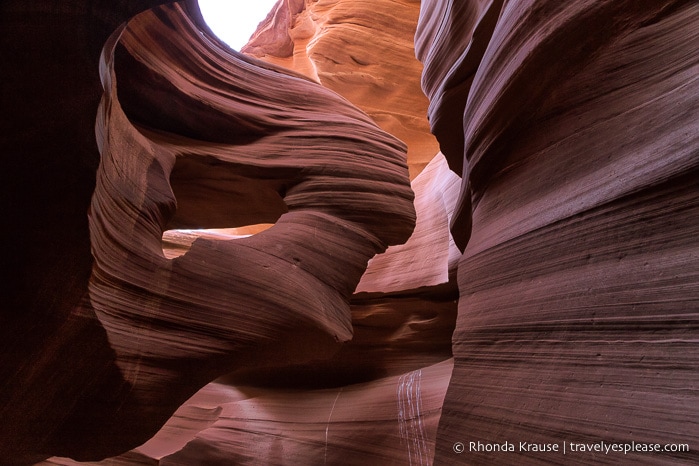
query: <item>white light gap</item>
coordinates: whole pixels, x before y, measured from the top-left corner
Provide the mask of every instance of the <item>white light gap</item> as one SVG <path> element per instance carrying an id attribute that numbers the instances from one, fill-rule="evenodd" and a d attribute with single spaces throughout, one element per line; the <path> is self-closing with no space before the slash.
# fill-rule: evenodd
<path id="1" fill-rule="evenodd" d="M 201 13 L 206 23 L 215 35 L 232 48 L 239 51 L 249 40 L 251 36 L 273 7 L 277 0 L 198 0 Z"/>

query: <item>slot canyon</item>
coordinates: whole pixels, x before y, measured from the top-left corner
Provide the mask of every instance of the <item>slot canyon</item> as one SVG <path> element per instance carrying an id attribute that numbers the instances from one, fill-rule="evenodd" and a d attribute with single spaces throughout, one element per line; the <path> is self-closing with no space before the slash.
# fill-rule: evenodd
<path id="1" fill-rule="evenodd" d="M 4 293 L 0 346 L 0 465 L 186 465 L 697 464 L 699 455 L 699 3 L 684 0 L 279 0 L 240 52 L 228 48 L 205 24 L 196 0 L 47 1 L 3 0 L 0 4 L 1 111 Z"/>

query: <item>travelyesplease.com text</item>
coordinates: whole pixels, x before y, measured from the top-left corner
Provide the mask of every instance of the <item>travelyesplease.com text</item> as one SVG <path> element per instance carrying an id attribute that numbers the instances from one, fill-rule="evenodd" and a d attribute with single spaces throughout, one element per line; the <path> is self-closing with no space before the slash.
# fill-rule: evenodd
<path id="1" fill-rule="evenodd" d="M 591 452 L 607 454 L 616 453 L 628 454 L 633 453 L 689 452 L 689 445 L 682 443 L 671 443 L 667 444 L 635 442 L 612 442 L 600 441 L 591 443 L 570 441 L 549 443 L 540 443 L 523 441 L 519 442 L 513 442 L 507 441 L 499 443 L 492 443 L 477 441 L 470 441 L 466 443 L 456 442 L 453 447 L 454 452 L 458 454 L 472 452 L 490 452 L 494 453 L 501 452 L 555 452 L 564 454 L 573 453 L 584 453 Z"/>

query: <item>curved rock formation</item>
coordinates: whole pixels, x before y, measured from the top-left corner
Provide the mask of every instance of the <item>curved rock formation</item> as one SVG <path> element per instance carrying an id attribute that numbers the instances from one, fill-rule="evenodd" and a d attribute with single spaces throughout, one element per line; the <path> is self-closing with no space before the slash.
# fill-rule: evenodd
<path id="1" fill-rule="evenodd" d="M 412 192 L 406 184 L 407 172 L 400 143 L 375 127 L 367 117 L 329 91 L 302 79 L 282 74 L 278 71 L 256 69 L 236 57 L 216 56 L 217 50 L 205 42 L 188 18 L 175 8 L 149 11 L 132 20 L 121 37 L 115 60 L 117 72 L 105 81 L 113 80 L 103 103 L 103 132 L 102 161 L 90 216 L 93 248 L 96 263 L 89 296 L 121 363 L 137 365 L 143 371 L 145 350 L 152 359 L 212 356 L 272 340 L 305 321 L 343 342 L 352 335 L 347 301 L 371 257 L 391 243 L 405 241 L 413 227 Z M 198 238 L 186 254 L 171 261 L 162 257 L 161 238 L 164 226 L 206 227 L 239 226 L 273 220 L 280 219 L 269 229 L 251 237 L 227 241 Z M 175 212 L 175 197 L 168 184 L 179 163 L 184 165 L 178 204 L 194 204 L 180 214 Z M 127 329 L 147 327 L 149 334 L 135 336 Z M 144 320 L 142 308 L 151 309 L 148 321 Z M 126 87 L 116 95 L 118 85 L 125 82 Z M 165 105 L 159 92 L 168 93 Z M 202 289 L 211 295 L 197 298 Z"/>
<path id="2" fill-rule="evenodd" d="M 418 289 L 422 287 L 433 287 L 448 284 L 455 278 L 457 263 L 461 255 L 449 231 L 449 227 L 458 198 L 461 181 L 459 177 L 450 171 L 443 155 L 439 152 L 414 180 L 411 185 L 415 193 L 415 205 L 417 217 L 415 229 L 412 235 L 405 244 L 389 247 L 385 253 L 376 256 L 369 262 L 368 267 L 354 293 L 405 293 L 411 291 L 415 294 L 420 294 Z"/>
<path id="3" fill-rule="evenodd" d="M 420 88 L 421 63 L 415 59 L 413 43 L 420 5 L 416 0 L 334 0 L 321 2 L 308 0 L 281 0 L 258 29 L 242 52 L 302 73 L 341 95 L 370 115 L 380 127 L 407 144 L 411 178 L 415 177 L 437 153 L 439 148 L 425 118 L 428 102 Z"/>
<path id="4" fill-rule="evenodd" d="M 699 94 L 697 41 L 699 10 L 694 2 L 563 2 L 543 0 L 517 2 L 424 1 L 416 48 L 425 62 L 424 87 L 431 99 L 430 120 L 452 168 L 463 169 L 460 218 L 452 229 L 459 245 L 467 247 L 458 267 L 459 313 L 454 339 L 455 366 L 438 431 L 436 463 L 490 464 L 501 461 L 531 464 L 565 461 L 552 453 L 520 452 L 518 442 L 558 443 L 567 442 L 686 443 L 691 452 L 615 454 L 575 453 L 565 457 L 566 461 L 655 464 L 697 460 L 696 389 L 699 383 L 695 345 L 699 288 L 697 245 L 699 202 Z M 518 448 L 514 454 L 467 450 L 469 442 L 512 443 Z M 461 457 L 452 450 L 455 441 L 468 445 Z"/>
<path id="5" fill-rule="evenodd" d="M 377 78 L 402 79 L 391 92 L 404 96 L 407 103 L 396 117 L 419 123 L 422 134 L 408 138 L 408 162 L 417 176 L 413 181 L 417 219 L 415 232 L 404 246 L 390 247 L 387 253 L 372 258 L 351 302 L 353 338 L 326 362 L 316 360 L 276 370 L 274 376 L 261 379 L 255 370 L 221 378 L 217 383 L 206 387 L 183 407 L 154 438 L 139 450 L 163 461 L 197 462 L 200 457 L 216 462 L 231 457 L 241 462 L 264 462 L 269 464 L 316 463 L 332 460 L 401 464 L 422 454 L 422 461 L 431 461 L 435 431 L 429 430 L 423 437 L 424 445 L 403 441 L 395 436 L 400 433 L 399 393 L 394 386 L 410 386 L 410 395 L 442 400 L 451 364 L 442 364 L 439 377 L 428 366 L 451 357 L 451 337 L 455 316 L 455 282 L 456 260 L 460 255 L 450 237 L 448 226 L 458 192 L 459 177 L 449 172 L 443 157 L 439 154 L 422 170 L 420 157 L 424 157 L 425 141 L 434 142 L 425 125 L 426 102 L 415 93 L 419 84 L 419 63 L 408 54 L 414 24 L 407 30 L 399 20 L 388 29 L 385 24 L 382 33 L 404 43 L 401 54 L 388 63 L 375 63 L 376 74 L 364 73 L 355 62 L 341 64 L 342 57 L 335 48 L 328 51 L 353 79 L 335 86 L 338 92 L 366 110 L 381 123 L 381 112 L 395 112 L 386 102 L 371 101 L 368 91 Z M 239 384 L 265 385 L 266 396 L 254 397 L 256 411 L 274 412 L 274 416 L 264 421 L 239 415 L 234 430 L 221 428 L 226 418 L 219 417 L 221 409 L 249 411 L 244 400 L 209 404 L 206 412 L 212 415 L 217 427 L 204 429 L 197 420 L 201 410 L 188 414 L 190 404 L 225 385 L 229 391 Z M 331 37 L 357 49 L 365 45 L 348 17 L 334 28 L 316 27 L 313 38 L 293 41 L 294 59 L 283 59 L 255 51 L 264 60 L 293 67 L 294 71 L 307 72 L 298 57 L 310 42 L 316 44 Z M 339 391 L 328 387 L 354 395 L 340 398 L 333 404 L 338 412 L 350 410 L 352 418 L 332 416 L 312 434 L 316 422 L 308 419 L 308 410 L 317 405 L 324 411 Z M 286 10 L 279 14 L 280 2 L 270 16 L 270 23 L 261 27 L 266 37 L 282 37 L 289 26 Z M 336 23 L 331 14 L 358 7 L 348 2 L 326 3 L 322 13 L 314 10 L 312 1 L 308 6 L 318 24 Z M 247 451 L 237 431 L 267 445 L 269 435 L 267 423 L 287 427 L 273 438 L 275 447 Z M 433 404 L 429 409 L 413 411 L 411 425 L 434 425 L 439 415 L 439 404 Z M 346 441 L 319 448 L 309 438 L 319 435 L 322 441 L 324 430 L 330 433 L 341 431 Z M 416 16 L 416 4 L 408 2 L 392 4 L 394 17 Z M 311 408 L 299 410 L 297 403 L 283 410 L 279 410 L 277 399 L 302 400 Z M 382 409 L 382 421 L 377 423 L 375 410 L 386 402 L 391 409 Z M 308 11 L 293 18 L 292 25 L 309 20 Z M 329 60 L 313 61 L 313 69 L 323 69 Z M 268 53 L 273 53 L 275 45 L 258 40 Z M 377 2 L 375 6 L 386 14 L 386 3 Z M 418 373 L 426 381 L 414 385 Z M 365 382 L 392 375 L 381 382 Z M 181 439 L 173 445 L 173 435 Z M 350 446 L 355 454 L 345 454 Z M 274 27 L 282 30 L 272 34 Z M 252 53 L 249 46 L 242 50 Z M 175 452 L 190 441 L 180 452 Z"/>
<path id="6" fill-rule="evenodd" d="M 182 427 L 196 423 L 205 413 L 210 414 L 209 425 L 203 429 L 179 451 L 169 453 L 168 444 L 147 444 L 139 450 L 160 458 L 160 465 L 199 464 L 366 464 L 368 459 L 376 464 L 425 464 L 431 460 L 434 450 L 434 442 L 440 410 L 451 369 L 451 360 L 401 375 L 344 387 L 304 392 L 303 397 L 297 392 L 246 389 L 238 390 L 226 385 L 210 384 L 179 410 L 169 428 L 173 437 L 186 432 Z"/>
<path id="7" fill-rule="evenodd" d="M 164 1 L 122 1 L 110 6 L 77 0 L 54 3 L 0 2 L 1 112 L 4 189 L 7 309 L 2 315 L 0 464 L 63 464 L 118 455 L 100 464 L 368 464 L 619 463 L 697 463 L 696 392 L 699 376 L 694 348 L 698 324 L 699 106 L 699 8 L 691 1 L 422 0 L 280 0 L 242 55 L 228 50 L 205 30 L 193 1 L 158 8 Z M 690 451 L 651 453 L 570 452 L 570 443 L 688 444 Z M 568 444 L 568 453 L 521 451 L 520 442 Z M 472 450 L 470 443 L 514 445 L 512 454 Z"/>
<path id="8" fill-rule="evenodd" d="M 31 70 L 33 60 L 49 62 L 58 77 L 80 75 L 76 82 L 67 81 L 65 90 L 51 85 L 45 95 L 70 102 L 65 121 L 38 118 L 9 142 L 11 148 L 42 147 L 29 161 L 39 163 L 55 141 L 74 146 L 79 161 L 59 159 L 56 163 L 69 175 L 73 166 L 89 165 L 83 178 L 71 177 L 79 196 L 70 191 L 56 193 L 51 206 L 76 214 L 58 225 L 83 228 L 68 253 L 82 249 L 63 269 L 50 268 L 30 282 L 40 295 L 31 300 L 21 289 L 15 300 L 28 315 L 10 322 L 9 332 L 21 331 L 29 340 L 20 344 L 8 333 L 2 368 L 11 384 L 4 389 L 2 412 L 5 420 L 1 456 L 13 464 L 32 462 L 54 453 L 79 459 L 97 458 L 122 452 L 147 440 L 178 406 L 206 382 L 224 373 L 234 379 L 236 367 L 260 375 L 301 362 L 328 359 L 352 333 L 348 300 L 372 255 L 409 237 L 415 220 L 404 145 L 379 129 L 366 115 L 332 92 L 291 73 L 225 51 L 201 34 L 180 5 L 152 10 L 130 21 L 123 32 L 117 25 L 139 11 L 137 6 L 121 5 L 92 10 L 79 2 L 58 11 L 8 2 L 3 4 L 3 49 L 17 41 L 29 55 L 8 67 L 17 72 Z M 160 241 L 166 227 L 233 227 L 262 222 L 276 222 L 271 228 L 252 237 L 225 241 L 199 237 L 185 254 L 172 260 L 165 258 Z M 12 36 L 26 23 L 47 26 L 40 40 L 59 38 L 48 47 L 69 52 L 61 63 L 31 49 L 34 39 Z M 13 74 L 7 87 L 20 93 L 11 105 L 34 88 Z M 36 227 L 27 221 L 18 225 L 21 234 L 36 235 Z M 51 316 L 35 334 L 30 321 L 42 316 Z M 23 116 L 39 109 L 40 97 L 31 99 Z M 51 243 L 38 244 L 37 255 L 66 236 L 66 231 Z M 102 78 L 104 96 L 98 110 L 98 76 Z M 53 192 L 32 182 L 36 196 Z M 66 290 L 52 289 L 63 279 L 72 283 Z M 87 241 L 87 202 L 93 189 Z M 22 362 L 14 354 L 29 349 L 29 358 Z M 54 360 L 57 350 L 68 358 L 63 364 Z M 75 21 L 75 32 L 63 28 Z M 34 125 L 46 120 L 47 128 Z"/>

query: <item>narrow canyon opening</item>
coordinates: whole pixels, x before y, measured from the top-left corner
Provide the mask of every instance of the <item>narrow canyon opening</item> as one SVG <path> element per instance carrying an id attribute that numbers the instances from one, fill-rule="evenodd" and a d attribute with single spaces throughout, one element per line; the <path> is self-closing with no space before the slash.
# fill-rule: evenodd
<path id="1" fill-rule="evenodd" d="M 216 36 L 234 50 L 239 51 L 246 44 L 257 29 L 259 24 L 266 18 L 272 8 L 278 0 L 257 0 L 253 2 L 245 0 L 197 0 L 200 12 L 207 25 Z"/>
<path id="2" fill-rule="evenodd" d="M 286 183 L 285 179 L 271 176 L 264 179 L 265 171 L 258 168 L 230 163 L 211 157 L 193 157 L 183 156 L 177 158 L 169 179 L 171 188 L 176 199 L 177 209 L 167 225 L 162 237 L 163 252 L 167 258 L 172 259 L 185 254 L 198 237 L 220 240 L 241 239 L 269 229 L 288 209 L 283 199 Z"/>

